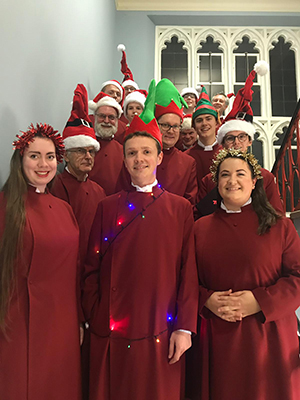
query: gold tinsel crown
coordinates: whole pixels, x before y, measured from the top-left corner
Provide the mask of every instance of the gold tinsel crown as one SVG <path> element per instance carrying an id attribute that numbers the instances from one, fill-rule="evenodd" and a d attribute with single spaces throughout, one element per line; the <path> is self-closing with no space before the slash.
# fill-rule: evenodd
<path id="1" fill-rule="evenodd" d="M 240 150 L 228 149 L 221 149 L 217 154 L 212 162 L 210 169 L 212 176 L 212 180 L 217 183 L 217 176 L 220 164 L 227 158 L 239 158 L 243 160 L 249 164 L 252 168 L 254 175 L 257 179 L 262 179 L 261 171 L 261 167 L 258 162 L 254 155 L 251 153 L 244 152 Z"/>

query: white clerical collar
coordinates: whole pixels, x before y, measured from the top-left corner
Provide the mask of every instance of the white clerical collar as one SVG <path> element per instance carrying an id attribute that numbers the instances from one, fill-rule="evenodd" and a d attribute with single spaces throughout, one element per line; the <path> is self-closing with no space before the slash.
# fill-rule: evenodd
<path id="1" fill-rule="evenodd" d="M 68 166 L 66 166 L 65 169 L 67 172 L 73 176 L 78 180 L 70 171 L 68 168 Z M 86 174 L 84 180 L 85 182 L 87 180 L 88 176 L 88 174 Z"/>
<path id="2" fill-rule="evenodd" d="M 36 186 L 28 182 L 27 181 L 28 185 L 29 185 L 35 188 L 35 192 L 38 193 L 44 193 L 46 192 L 41 192 Z"/>
<path id="3" fill-rule="evenodd" d="M 203 144 L 200 140 L 199 138 L 197 144 L 205 150 L 203 151 L 211 151 L 213 150 L 213 146 L 217 143 L 217 140 L 214 141 L 216 142 L 212 143 L 214 144 L 208 145 L 207 146 Z"/>
<path id="4" fill-rule="evenodd" d="M 227 208 L 223 202 L 222 200 L 220 207 L 221 208 L 227 212 L 225 213 L 241 213 L 241 207 L 239 210 L 235 210 L 237 211 L 227 209 Z M 252 200 L 251 196 L 246 203 L 241 206 L 243 207 L 247 205 L 251 204 Z"/>
<path id="5" fill-rule="evenodd" d="M 136 185 L 131 182 L 131 185 L 136 188 L 136 191 L 140 192 L 149 193 L 147 192 L 152 192 L 153 187 L 157 185 L 158 183 L 157 179 L 155 179 L 155 181 L 151 184 L 141 187 L 137 185 Z"/>

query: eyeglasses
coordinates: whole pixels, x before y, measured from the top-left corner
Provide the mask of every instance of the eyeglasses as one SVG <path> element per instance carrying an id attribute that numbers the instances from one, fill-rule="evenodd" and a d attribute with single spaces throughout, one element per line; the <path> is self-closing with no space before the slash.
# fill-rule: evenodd
<path id="1" fill-rule="evenodd" d="M 184 99 L 189 98 L 197 99 L 195 98 L 197 97 L 193 94 L 185 94 L 183 97 Z"/>
<path id="2" fill-rule="evenodd" d="M 180 131 L 181 125 L 172 125 L 164 123 L 158 123 L 158 124 L 161 128 L 163 131 L 167 132 L 172 129 L 175 131 L 173 132 L 178 132 Z"/>
<path id="3" fill-rule="evenodd" d="M 95 115 L 97 116 L 99 120 L 105 120 L 107 117 L 109 120 L 110 121 L 114 121 L 118 118 L 116 116 L 112 115 L 108 115 L 100 113 L 98 114 L 96 113 Z"/>
<path id="4" fill-rule="evenodd" d="M 236 136 L 232 135 L 225 136 L 224 139 L 225 143 L 230 144 L 234 143 L 237 138 L 239 142 L 245 142 L 247 139 L 249 134 L 243 133 L 240 134 Z"/>
<path id="5" fill-rule="evenodd" d="M 71 149 L 66 151 L 76 153 L 81 157 L 85 157 L 87 154 L 88 152 L 91 157 L 95 157 L 96 153 L 96 150 L 94 149 L 77 148 L 75 149 Z"/>

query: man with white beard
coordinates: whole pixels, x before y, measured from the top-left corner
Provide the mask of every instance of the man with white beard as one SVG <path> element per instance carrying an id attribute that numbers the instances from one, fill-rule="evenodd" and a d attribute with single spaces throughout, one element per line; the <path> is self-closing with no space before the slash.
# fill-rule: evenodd
<path id="1" fill-rule="evenodd" d="M 117 186 L 123 165 L 123 149 L 121 144 L 113 139 L 118 129 L 118 122 L 123 110 L 116 100 L 102 92 L 100 92 L 94 99 L 89 101 L 89 107 L 94 113 L 94 126 L 96 137 L 100 145 L 100 149 L 96 155 L 94 167 L 89 176 L 90 179 L 98 183 L 105 191 L 106 195 L 110 195 L 115 193 L 118 191 Z"/>

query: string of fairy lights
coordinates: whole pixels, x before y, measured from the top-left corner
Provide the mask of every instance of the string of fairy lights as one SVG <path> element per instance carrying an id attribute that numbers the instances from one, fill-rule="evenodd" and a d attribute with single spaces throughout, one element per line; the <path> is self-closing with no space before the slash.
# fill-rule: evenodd
<path id="1" fill-rule="evenodd" d="M 156 197 L 153 192 L 148 194 L 152 197 L 152 201 L 148 204 L 140 211 L 138 212 L 125 224 L 121 221 L 117 222 L 118 227 L 121 227 L 121 230 L 115 234 L 112 238 L 108 238 L 106 235 L 103 239 L 108 245 L 102 255 L 98 249 L 96 253 L 99 253 L 99 257 L 102 261 L 108 251 L 110 247 L 119 236 L 127 228 L 139 217 L 143 220 L 147 217 L 145 214 L 148 208 L 165 193 L 165 189 L 158 185 L 158 188 L 162 190 Z M 127 347 L 129 350 L 134 342 L 141 342 L 139 341 L 154 339 L 156 343 L 160 343 L 160 336 L 167 332 L 169 328 L 166 328 L 158 333 L 137 338 L 131 338 L 121 337 L 116 339 L 126 340 L 128 343 Z M 127 192 L 125 203 L 130 210 L 134 210 L 136 208 L 134 204 L 129 201 L 129 192 Z M 167 317 L 167 323 L 170 324 L 173 322 L 173 318 L 170 314 Z M 111 337 L 111 334 L 114 330 L 114 326 L 111 327 L 111 332 L 107 337 Z"/>

